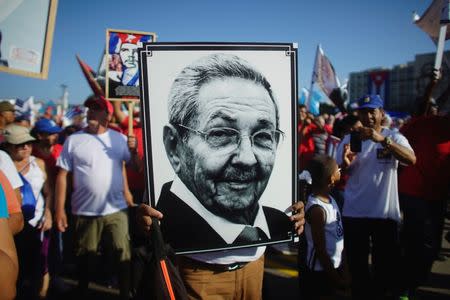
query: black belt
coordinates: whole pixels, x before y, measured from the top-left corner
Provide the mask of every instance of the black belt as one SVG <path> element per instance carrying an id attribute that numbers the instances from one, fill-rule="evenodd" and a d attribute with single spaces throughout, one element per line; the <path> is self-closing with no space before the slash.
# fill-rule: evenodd
<path id="1" fill-rule="evenodd" d="M 178 256 L 178 261 L 181 265 L 185 265 L 190 266 L 194 268 L 206 269 L 207 270 L 218 272 L 230 272 L 238 270 L 242 268 L 248 264 L 248 262 L 237 262 L 230 264 L 212 264 L 200 261 L 184 256 L 180 256 L 179 258 Z"/>

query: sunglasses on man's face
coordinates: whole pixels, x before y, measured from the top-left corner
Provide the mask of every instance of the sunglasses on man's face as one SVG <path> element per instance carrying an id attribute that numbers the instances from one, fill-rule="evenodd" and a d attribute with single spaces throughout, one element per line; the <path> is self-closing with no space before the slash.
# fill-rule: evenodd
<path id="1" fill-rule="evenodd" d="M 23 143 L 14 145 L 16 149 L 22 149 L 26 147 L 26 146 L 29 147 L 32 145 L 32 142 L 27 142 Z"/>

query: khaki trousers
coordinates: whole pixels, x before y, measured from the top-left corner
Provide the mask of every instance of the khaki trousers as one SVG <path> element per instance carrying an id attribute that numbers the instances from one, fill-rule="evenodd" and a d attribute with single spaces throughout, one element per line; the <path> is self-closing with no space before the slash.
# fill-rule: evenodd
<path id="1" fill-rule="evenodd" d="M 226 271 L 221 267 L 217 265 L 211 265 L 180 256 L 177 260 L 181 276 L 183 279 L 190 299 L 225 300 L 260 300 L 262 297 L 262 286 L 264 271 L 264 256 L 255 261 L 249 263 L 239 269 L 231 271 Z"/>

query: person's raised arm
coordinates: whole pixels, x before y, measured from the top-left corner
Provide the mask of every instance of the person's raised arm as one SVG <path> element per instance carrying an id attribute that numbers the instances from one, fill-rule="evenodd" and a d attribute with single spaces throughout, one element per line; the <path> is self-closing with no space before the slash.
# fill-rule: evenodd
<path id="1" fill-rule="evenodd" d="M 114 109 L 114 116 L 118 124 L 121 124 L 126 117 L 126 114 L 122 111 L 121 107 L 122 103 L 121 101 L 111 101 L 113 105 Z"/>
<path id="2" fill-rule="evenodd" d="M 55 216 L 57 228 L 60 232 L 64 232 L 68 226 L 67 221 L 67 217 L 65 211 L 65 206 L 67 186 L 68 171 L 60 167 L 56 180 L 55 199 Z"/>
<path id="3" fill-rule="evenodd" d="M 144 161 L 139 157 L 138 152 L 138 142 L 135 136 L 131 135 L 128 138 L 127 142 L 129 151 L 130 151 L 131 157 L 129 164 L 135 171 L 139 172 L 143 172 L 144 170 Z"/>
<path id="4" fill-rule="evenodd" d="M 372 128 L 364 127 L 360 127 L 359 131 L 363 140 L 370 139 L 377 143 L 382 144 L 385 150 L 389 152 L 398 160 L 402 163 L 407 165 L 411 165 L 415 164 L 416 160 L 415 156 L 414 151 L 396 142 L 392 139 L 390 137 L 386 137 Z"/>
<path id="5" fill-rule="evenodd" d="M 440 77 L 440 71 L 438 70 L 433 70 L 431 74 L 429 83 L 428 84 L 425 89 L 425 91 L 423 97 L 419 103 L 418 104 L 418 108 L 417 115 L 428 115 L 430 111 L 430 109 L 433 103 L 432 98 L 432 94 L 435 87 Z"/>

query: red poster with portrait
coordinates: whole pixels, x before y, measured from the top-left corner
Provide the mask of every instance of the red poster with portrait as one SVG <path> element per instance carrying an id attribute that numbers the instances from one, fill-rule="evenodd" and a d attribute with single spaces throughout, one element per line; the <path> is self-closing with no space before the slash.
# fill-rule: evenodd
<path id="1" fill-rule="evenodd" d="M 145 43 L 156 41 L 156 33 L 147 32 L 123 30 L 107 29 L 106 36 L 106 51 L 107 57 L 105 86 L 106 96 L 109 100 L 139 100 L 139 78 L 138 55 L 138 49 Z"/>

